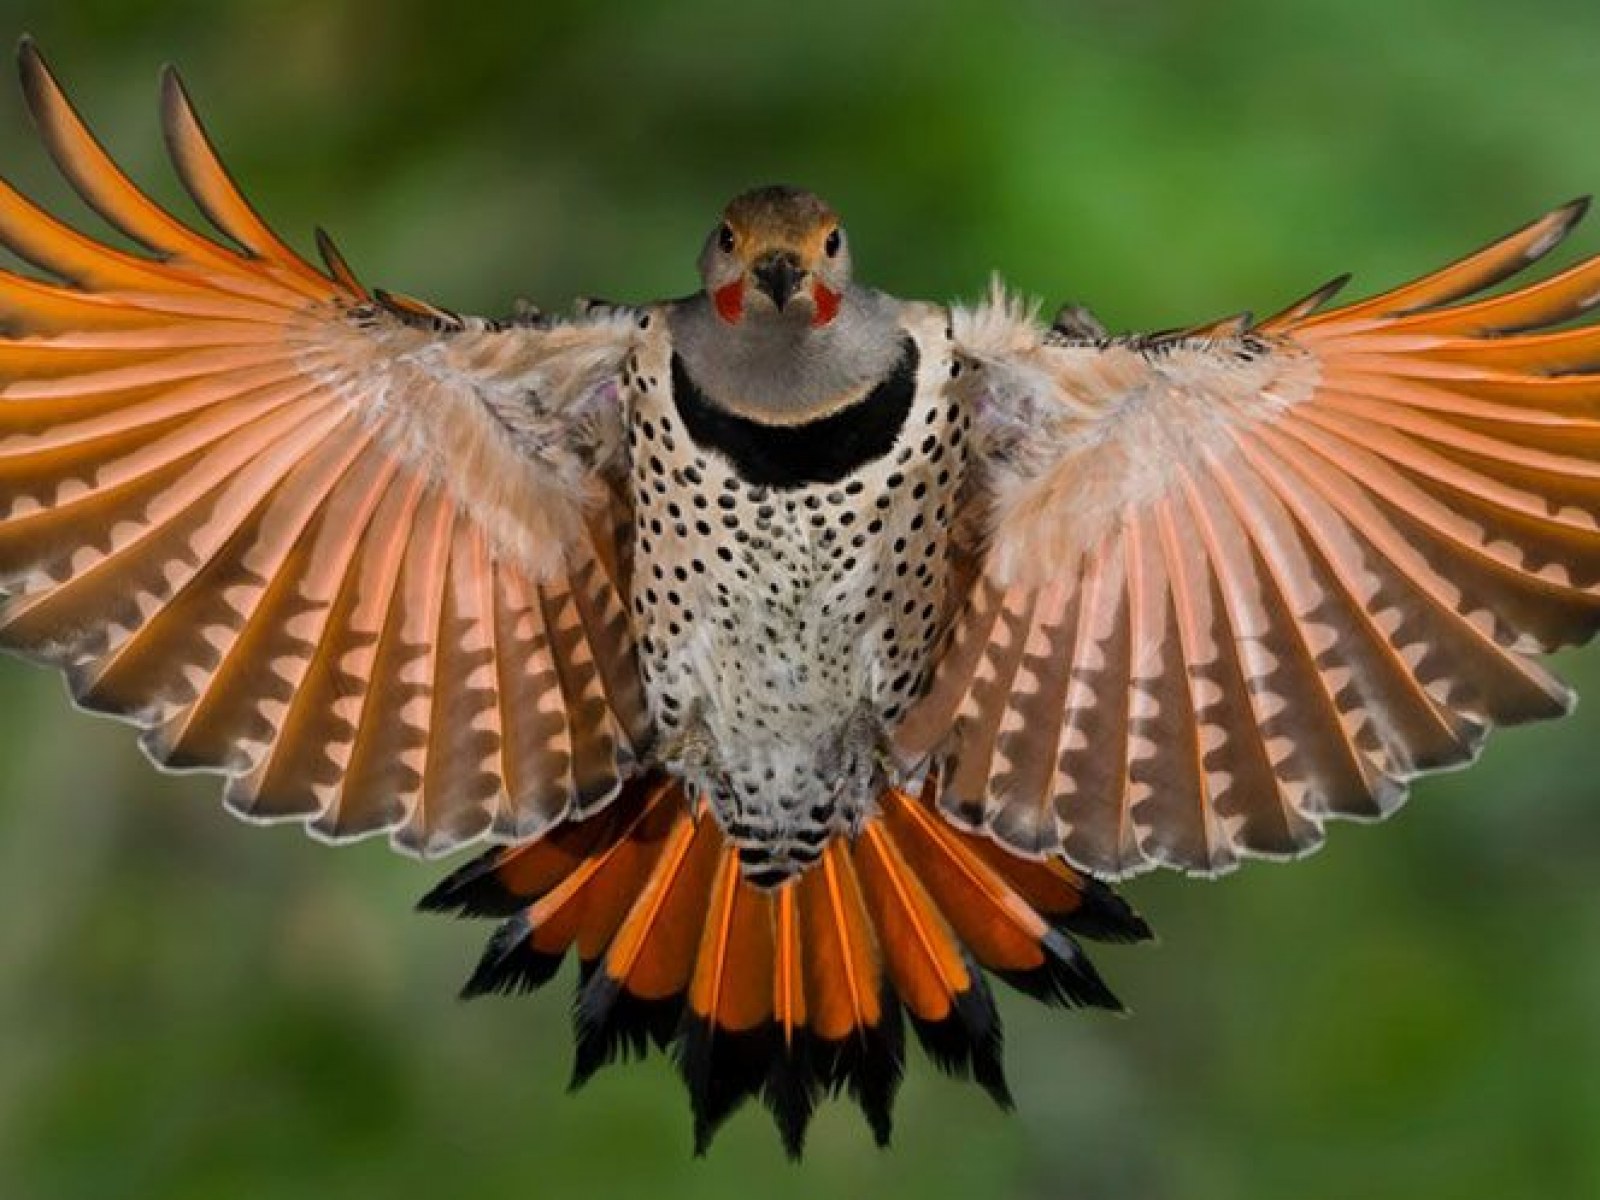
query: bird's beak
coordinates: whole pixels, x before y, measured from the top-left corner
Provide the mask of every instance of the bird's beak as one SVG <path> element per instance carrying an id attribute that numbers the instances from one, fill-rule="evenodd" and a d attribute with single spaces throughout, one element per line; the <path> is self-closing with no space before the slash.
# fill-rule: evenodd
<path id="1" fill-rule="evenodd" d="M 752 271 L 757 288 L 769 297 L 779 312 L 783 310 L 799 289 L 805 277 L 805 272 L 801 269 L 795 256 L 786 250 L 763 255 L 756 263 Z"/>

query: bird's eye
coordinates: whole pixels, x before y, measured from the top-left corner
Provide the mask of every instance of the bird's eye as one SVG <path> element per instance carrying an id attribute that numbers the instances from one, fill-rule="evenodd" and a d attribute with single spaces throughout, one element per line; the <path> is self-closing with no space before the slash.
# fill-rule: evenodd
<path id="1" fill-rule="evenodd" d="M 735 234 L 730 225 L 723 223 L 718 232 L 718 245 L 723 253 L 732 253 L 735 247 Z"/>
<path id="2" fill-rule="evenodd" d="M 824 245 L 825 254 L 830 258 L 836 257 L 842 246 L 842 232 L 840 228 L 835 226 L 828 235 Z"/>

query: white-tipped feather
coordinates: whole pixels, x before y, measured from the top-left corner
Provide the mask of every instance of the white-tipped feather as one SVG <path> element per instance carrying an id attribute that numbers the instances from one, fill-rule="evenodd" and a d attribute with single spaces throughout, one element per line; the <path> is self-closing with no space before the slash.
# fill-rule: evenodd
<path id="1" fill-rule="evenodd" d="M 957 626 L 929 697 L 903 724 L 902 755 L 944 762 L 946 808 L 1024 853 L 1039 849 L 1041 746 L 1056 746 L 1055 823 L 1069 857 L 1087 869 L 1116 876 L 1162 864 L 1211 875 L 1249 856 L 1288 857 L 1314 847 L 1329 816 L 1381 817 L 1399 805 L 1410 777 L 1470 762 L 1492 726 L 1561 715 L 1570 695 L 1528 654 L 1587 639 L 1600 624 L 1600 552 L 1592 483 L 1600 430 L 1592 411 L 1600 360 L 1600 330 L 1496 334 L 1563 324 L 1588 306 L 1594 259 L 1550 283 L 1469 302 L 1552 245 L 1580 210 L 1573 205 L 1442 271 L 1373 300 L 1319 314 L 1327 288 L 1256 328 L 1240 318 L 1150 339 L 1054 338 L 1028 305 L 996 285 L 982 304 L 955 312 L 956 351 L 972 368 L 957 384 L 979 421 L 982 582 Z M 1092 590 L 1097 619 L 1070 629 L 1034 598 Z M 1027 670 L 1013 669 L 1019 637 L 1033 648 Z M 994 622 L 995 607 L 1025 616 L 1021 627 Z"/>
<path id="2" fill-rule="evenodd" d="M 267 231 L 220 167 L 180 93 L 169 86 L 167 112 L 179 174 L 206 213 L 255 252 L 246 256 L 183 225 L 135 190 L 89 135 L 29 46 L 23 67 L 41 128 L 69 179 L 108 219 L 162 253 L 145 260 L 70 230 L 0 185 L 0 242 L 82 289 L 79 293 L 0 276 L 7 326 L 0 345 L 0 573 L 11 595 L 0 606 L 0 644 L 69 670 L 80 702 L 145 727 L 147 748 L 167 766 L 228 774 L 227 806 L 254 820 L 297 820 L 338 839 L 393 829 L 402 848 L 436 854 L 488 833 L 502 838 L 544 825 L 579 799 L 596 808 L 635 764 L 631 743 L 648 740 L 648 721 L 635 690 L 608 685 L 636 669 L 621 597 L 608 594 L 627 562 L 602 520 L 624 434 L 620 377 L 643 315 L 615 310 L 549 326 L 464 320 L 431 327 L 371 298 L 346 270 L 325 277 Z M 539 632 L 502 652 L 487 630 L 510 597 L 528 594 L 553 611 L 608 615 Z M 516 737 L 516 762 L 538 761 L 544 777 L 510 779 L 506 737 Z M 505 711 L 520 727 L 507 735 L 486 714 Z"/>
<path id="3" fill-rule="evenodd" d="M 486 531 L 495 554 L 542 582 L 558 577 L 568 565 L 569 550 L 584 539 L 585 522 L 605 502 L 601 474 L 613 468 L 622 442 L 618 380 L 637 322 L 630 314 L 608 314 L 533 332 L 526 329 L 469 329 L 446 337 L 393 322 L 379 329 L 321 328 L 312 344 L 324 362 L 317 375 L 369 422 L 404 461 L 451 494 Z"/>
<path id="4" fill-rule="evenodd" d="M 1006 292 L 996 280 L 986 303 L 955 310 L 956 343 L 977 369 L 956 384 L 979 414 L 980 460 L 985 466 L 989 529 L 1006 531 L 996 542 L 986 567 L 991 578 L 1005 586 L 1037 586 L 1077 561 L 1119 529 L 1125 516 L 1169 492 L 1186 469 L 1217 464 L 1229 456 L 1234 432 L 1305 401 L 1316 387 L 1318 368 L 1313 358 L 1288 346 L 1250 357 L 1214 349 L 1210 342 L 1179 344 L 1154 356 L 1130 344 L 1048 346 L 1034 306 Z"/>

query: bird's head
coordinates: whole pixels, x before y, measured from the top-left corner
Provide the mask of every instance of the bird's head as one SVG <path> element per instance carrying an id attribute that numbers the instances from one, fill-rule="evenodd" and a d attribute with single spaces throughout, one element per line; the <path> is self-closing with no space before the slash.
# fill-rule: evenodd
<path id="1" fill-rule="evenodd" d="M 757 323 L 827 326 L 837 316 L 850 279 L 850 253 L 837 214 L 812 192 L 787 186 L 769 186 L 743 193 L 730 202 L 708 238 L 699 263 L 704 285 L 719 317 L 728 324 Z"/>

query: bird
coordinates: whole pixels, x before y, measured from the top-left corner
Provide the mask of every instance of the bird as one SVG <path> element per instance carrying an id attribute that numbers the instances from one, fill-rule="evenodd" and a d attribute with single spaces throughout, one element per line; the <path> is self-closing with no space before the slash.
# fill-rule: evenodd
<path id="1" fill-rule="evenodd" d="M 1572 202 L 1449 265 L 1370 298 L 1336 305 L 1343 276 L 1260 321 L 1248 314 L 1153 334 L 1111 334 L 1079 306 L 1054 316 L 997 282 L 975 302 L 906 301 L 858 281 L 841 217 L 814 192 L 779 184 L 739 194 L 710 226 L 690 295 L 649 303 L 581 302 L 561 316 L 520 304 L 507 319 L 478 318 L 363 282 L 320 229 L 315 262 L 274 234 L 226 170 L 176 73 L 161 76 L 161 120 L 173 166 L 202 219 L 180 219 L 136 187 L 89 130 L 30 39 L 19 50 L 23 94 L 46 148 L 71 186 L 125 242 L 84 234 L 0 182 L 0 241 L 25 265 L 0 274 L 0 646 L 63 672 L 77 707 L 129 721 L 160 768 L 220 773 L 225 807 L 250 823 L 295 823 L 330 844 L 378 835 L 423 860 L 477 847 L 420 901 L 422 909 L 496 921 L 465 994 L 536 990 L 576 959 L 573 1083 L 655 1050 L 669 1054 L 687 1087 L 697 1154 L 745 1102 L 765 1105 L 792 1157 L 822 1102 L 846 1097 L 885 1143 L 911 1039 L 941 1068 L 1009 1105 L 994 979 L 1050 1005 L 1119 1009 L 1083 943 L 1146 941 L 1152 931 L 1115 885 L 1158 866 L 1202 877 L 1313 851 L 1332 820 L 1389 817 L 1417 777 L 1470 762 L 1492 728 L 1564 715 L 1573 699 L 1540 656 L 1591 639 L 1600 621 L 1600 329 L 1579 319 L 1600 300 L 1600 256 L 1531 280 L 1522 274 L 1567 237 L 1587 204 Z"/>

